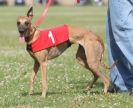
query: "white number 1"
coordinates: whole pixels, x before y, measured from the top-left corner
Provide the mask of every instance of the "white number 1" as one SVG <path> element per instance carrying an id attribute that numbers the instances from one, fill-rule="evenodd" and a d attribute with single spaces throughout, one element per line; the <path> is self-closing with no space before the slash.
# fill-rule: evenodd
<path id="1" fill-rule="evenodd" d="M 53 35 L 51 31 L 49 31 L 48 36 L 50 38 L 51 38 L 53 44 L 55 44 L 55 40 Z"/>

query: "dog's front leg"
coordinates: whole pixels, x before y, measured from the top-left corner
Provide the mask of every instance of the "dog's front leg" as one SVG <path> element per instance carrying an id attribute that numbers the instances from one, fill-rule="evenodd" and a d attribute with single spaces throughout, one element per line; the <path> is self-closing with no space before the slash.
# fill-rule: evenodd
<path id="1" fill-rule="evenodd" d="M 38 61 L 35 60 L 32 72 L 30 78 L 30 86 L 29 95 L 32 95 L 33 94 L 33 90 L 34 82 L 36 76 L 39 69 L 40 65 L 38 62 Z"/>
<path id="2" fill-rule="evenodd" d="M 42 97 L 46 97 L 47 89 L 48 89 L 47 84 L 47 73 L 46 72 L 47 62 L 46 61 L 41 63 L 40 62 L 41 67 L 42 79 Z"/>

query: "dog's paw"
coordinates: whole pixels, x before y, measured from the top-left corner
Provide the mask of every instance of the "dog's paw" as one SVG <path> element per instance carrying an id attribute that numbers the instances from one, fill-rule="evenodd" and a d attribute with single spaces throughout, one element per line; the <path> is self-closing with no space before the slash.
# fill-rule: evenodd
<path id="1" fill-rule="evenodd" d="M 105 89 L 103 90 L 105 94 L 108 93 L 108 89 L 107 88 L 103 88 Z"/>
<path id="2" fill-rule="evenodd" d="M 90 87 L 86 87 L 83 91 L 83 93 L 86 93 L 84 94 L 88 93 L 88 90 L 89 92 L 91 88 Z"/>
<path id="3" fill-rule="evenodd" d="M 88 86 L 85 88 L 85 91 L 87 91 L 91 90 L 92 87 Z"/>
<path id="4" fill-rule="evenodd" d="M 33 91 L 30 91 L 29 94 L 30 96 L 33 95 Z"/>
<path id="5" fill-rule="evenodd" d="M 43 98 L 45 98 L 47 94 L 46 92 L 43 92 L 41 96 Z"/>

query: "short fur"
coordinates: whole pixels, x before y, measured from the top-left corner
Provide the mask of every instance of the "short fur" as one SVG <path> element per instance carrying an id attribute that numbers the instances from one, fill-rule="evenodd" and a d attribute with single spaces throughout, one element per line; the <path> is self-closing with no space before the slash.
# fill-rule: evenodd
<path id="1" fill-rule="evenodd" d="M 27 50 L 28 52 L 34 60 L 34 64 L 32 72 L 30 79 L 30 87 L 29 94 L 33 94 L 33 87 L 35 78 L 38 71 L 39 67 L 41 68 L 42 82 L 42 96 L 45 97 L 48 89 L 47 82 L 47 77 L 46 68 L 49 60 L 59 56 L 60 55 L 72 44 L 74 43 L 79 44 L 78 50 L 77 51 L 76 58 L 79 64 L 80 64 L 87 69 L 91 71 L 94 77 L 91 83 L 87 85 L 86 90 L 88 90 L 92 88 L 94 83 L 97 81 L 97 80 L 99 76 L 102 80 L 104 85 L 104 92 L 106 93 L 108 89 L 109 85 L 109 79 L 100 71 L 100 67 L 102 66 L 101 62 L 103 53 L 104 53 L 104 45 L 101 39 L 93 33 L 87 29 L 84 28 L 74 27 L 68 25 L 69 37 L 69 41 L 63 43 L 57 46 L 42 50 L 38 52 L 33 53 L 28 47 Z M 31 22 L 33 14 L 33 10 L 31 7 L 27 14 L 27 16 L 22 16 L 18 17 L 17 22 L 18 31 L 19 31 L 21 35 L 23 35 L 27 44 L 27 46 L 33 42 L 38 38 L 39 31 Z"/>

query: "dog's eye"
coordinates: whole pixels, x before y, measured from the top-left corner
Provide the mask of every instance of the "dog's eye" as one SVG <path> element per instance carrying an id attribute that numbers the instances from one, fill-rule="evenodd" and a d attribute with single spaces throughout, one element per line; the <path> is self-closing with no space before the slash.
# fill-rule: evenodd
<path id="1" fill-rule="evenodd" d="M 29 21 L 28 23 L 26 20 L 25 25 L 29 25 Z"/>
<path id="2" fill-rule="evenodd" d="M 20 22 L 18 20 L 17 25 L 20 25 Z"/>

